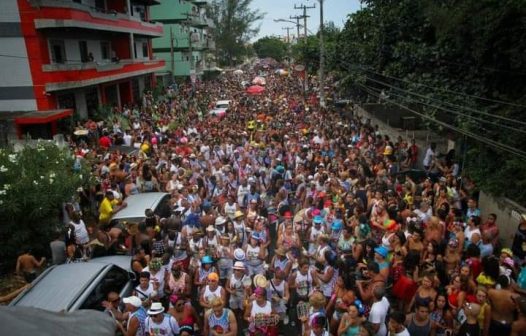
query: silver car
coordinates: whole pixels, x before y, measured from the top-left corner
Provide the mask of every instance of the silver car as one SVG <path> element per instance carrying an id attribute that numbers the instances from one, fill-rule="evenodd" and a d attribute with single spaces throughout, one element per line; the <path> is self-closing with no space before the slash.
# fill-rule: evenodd
<path id="1" fill-rule="evenodd" d="M 107 294 L 111 291 L 119 293 L 120 297 L 130 296 L 133 288 L 134 275 L 131 271 L 131 256 L 109 256 L 92 259 L 87 262 L 75 263 L 52 266 L 44 271 L 32 284 L 10 303 L 10 306 L 34 307 L 56 312 L 63 311 L 67 312 L 84 309 L 105 310 L 101 302 L 107 299 Z"/>

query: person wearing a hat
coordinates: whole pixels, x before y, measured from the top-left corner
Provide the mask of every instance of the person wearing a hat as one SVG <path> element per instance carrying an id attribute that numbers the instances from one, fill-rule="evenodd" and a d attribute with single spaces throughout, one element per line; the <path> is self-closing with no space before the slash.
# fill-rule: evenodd
<path id="1" fill-rule="evenodd" d="M 219 235 L 216 229 L 213 225 L 209 225 L 206 229 L 206 235 L 204 238 L 205 249 L 207 250 L 208 254 L 213 254 L 213 253 L 217 248 L 219 244 Z"/>
<path id="2" fill-rule="evenodd" d="M 217 297 L 221 298 L 224 302 L 226 299 L 226 292 L 224 288 L 218 284 L 220 279 L 218 273 L 212 272 L 207 277 L 207 283 L 204 287 L 204 289 L 200 297 L 200 305 L 205 309 L 209 309 L 212 307 L 211 304 L 212 299 Z"/>
<path id="3" fill-rule="evenodd" d="M 235 261 L 233 268 L 233 272 L 227 280 L 225 286 L 226 291 L 229 293 L 229 306 L 237 315 L 241 313 L 244 308 L 244 302 L 246 298 L 250 296 L 250 285 L 246 286 L 247 282 L 250 284 L 250 279 L 245 273 L 246 269 L 242 261 Z"/>
<path id="4" fill-rule="evenodd" d="M 308 256 L 312 256 L 316 253 L 318 246 L 318 237 L 323 234 L 324 235 L 326 234 L 325 227 L 326 226 L 322 225 L 324 221 L 322 215 L 318 215 L 313 218 L 312 223 L 313 221 L 313 226 L 310 228 L 309 235 Z"/>
<path id="5" fill-rule="evenodd" d="M 143 272 L 150 272 L 150 281 L 154 288 L 158 288 L 162 289 L 157 292 L 157 295 L 161 300 L 164 296 L 164 292 L 165 280 L 167 277 L 168 269 L 163 266 L 162 259 L 158 258 L 153 258 L 149 263 L 147 267 L 143 269 Z"/>
<path id="6" fill-rule="evenodd" d="M 390 265 L 388 261 L 386 261 L 389 251 L 385 246 L 380 246 L 374 249 L 374 259 L 378 265 L 380 273 L 384 278 L 386 281 L 389 275 Z"/>
<path id="7" fill-rule="evenodd" d="M 260 325 L 259 323 L 262 318 L 268 318 L 275 317 L 276 315 L 275 311 L 272 310 L 271 302 L 267 300 L 267 290 L 261 287 L 257 287 L 254 291 L 254 300 L 250 302 L 248 307 L 246 309 L 244 315 L 245 320 L 250 323 L 249 328 L 250 335 L 253 336 L 260 334 L 272 336 L 277 335 L 277 327 L 270 325 Z M 276 323 L 280 320 L 276 320 Z"/>
<path id="8" fill-rule="evenodd" d="M 215 219 L 214 223 L 216 231 L 219 235 L 223 235 L 221 234 L 225 233 L 225 229 L 228 221 L 228 219 L 222 216 L 219 216 Z"/>
<path id="9" fill-rule="evenodd" d="M 258 232 L 253 232 L 250 236 L 249 242 L 245 248 L 246 262 L 246 266 L 248 271 L 248 275 L 252 276 L 255 274 L 262 274 L 264 271 L 264 261 L 267 256 L 267 252 L 265 247 L 261 246 L 261 237 Z"/>
<path id="10" fill-rule="evenodd" d="M 220 278 L 223 283 L 229 278 L 232 272 L 232 267 L 234 262 L 233 259 L 233 249 L 231 243 L 231 237 L 225 231 L 220 237 L 220 243 L 216 250 L 216 256 L 218 259 L 217 263 L 217 267 L 219 271 Z"/>
<path id="11" fill-rule="evenodd" d="M 145 326 L 145 322 L 148 316 L 140 298 L 136 296 L 131 296 L 123 299 L 123 303 L 125 304 L 125 311 L 129 313 L 129 317 L 126 325 L 127 335 L 144 335 L 146 332 Z"/>
<path id="12" fill-rule="evenodd" d="M 291 260 L 287 256 L 287 252 L 286 248 L 282 245 L 277 248 L 274 252 L 275 254 L 271 261 L 269 269 L 271 273 L 275 273 L 279 271 L 283 272 L 287 278 L 290 274 L 292 268 L 292 264 Z"/>
<path id="13" fill-rule="evenodd" d="M 163 335 L 164 336 L 179 336 L 179 326 L 177 320 L 172 316 L 168 314 L 164 313 L 164 308 L 160 302 L 153 302 L 150 308 L 147 312 L 148 316 L 145 321 L 146 335 L 151 336 Z"/>
<path id="14" fill-rule="evenodd" d="M 215 266 L 214 267 L 214 262 L 213 258 L 209 255 L 205 255 L 201 258 L 200 262 L 201 266 L 195 269 L 194 278 L 194 286 L 196 286 L 200 289 L 204 287 L 207 283 L 207 279 L 210 274 L 214 272 L 217 276 L 217 270 Z"/>
<path id="15" fill-rule="evenodd" d="M 237 246 L 245 246 L 247 242 L 248 238 L 248 234 L 246 228 L 243 218 L 244 218 L 244 214 L 241 210 L 237 210 L 234 215 L 233 224 L 237 239 L 236 238 L 236 242 Z"/>

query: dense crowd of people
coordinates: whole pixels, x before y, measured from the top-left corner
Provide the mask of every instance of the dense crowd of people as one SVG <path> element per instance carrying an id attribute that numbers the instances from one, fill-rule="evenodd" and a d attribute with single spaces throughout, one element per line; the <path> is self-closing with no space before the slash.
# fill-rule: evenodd
<path id="1" fill-rule="evenodd" d="M 368 121 L 352 113 L 352 108 L 320 108 L 314 93 L 305 96 L 297 78 L 275 74 L 269 69 L 257 67 L 240 74 L 226 74 L 214 81 L 181 86 L 157 100 L 147 93 L 140 106 L 124 107 L 111 122 L 89 122 L 78 127 L 89 131 L 81 138 L 71 138 L 77 159 L 92 163 L 97 187 L 80 193 L 85 213 L 96 213 L 98 225 L 86 227 L 75 204 L 67 206 L 68 260 L 86 258 L 102 249 L 104 253 L 127 253 L 133 256 L 131 267 L 138 280 L 132 297 L 120 298 L 118 293 L 110 292 L 103 307 L 119 322 L 124 335 L 275 335 L 289 333 L 296 335 L 400 335 L 422 336 L 433 335 L 526 335 L 526 273 L 520 270 L 526 255 L 526 214 L 522 218 L 511 249 L 500 245 L 496 214 L 481 217 L 475 185 L 460 170 L 453 153 L 441 156 L 432 143 L 420 158 L 416 142 L 410 139 L 391 139 Z M 131 195 L 158 191 L 170 194 L 170 215 L 164 218 L 145 208 L 145 220 L 128 227 L 112 226 L 111 218 L 123 208 Z M 248 96 L 240 82 L 251 81 L 261 71 L 267 72 L 264 94 Z M 218 99 L 231 100 L 225 117 L 208 116 L 208 111 Z"/>

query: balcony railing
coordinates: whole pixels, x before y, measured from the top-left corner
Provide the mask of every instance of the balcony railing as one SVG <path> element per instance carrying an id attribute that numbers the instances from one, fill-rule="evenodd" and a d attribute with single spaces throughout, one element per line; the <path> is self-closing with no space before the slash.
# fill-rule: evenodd
<path id="1" fill-rule="evenodd" d="M 161 59 L 122 59 L 117 61 L 105 60 L 89 62 L 73 62 L 59 63 L 47 64 L 42 66 L 44 72 L 67 71 L 79 71 L 84 70 L 95 69 L 99 72 L 111 71 L 121 69 L 128 65 L 135 64 L 155 64 L 162 61 Z"/>
<path id="2" fill-rule="evenodd" d="M 114 10 L 107 10 L 103 8 L 95 7 L 64 0 L 30 0 L 30 3 L 37 8 L 47 7 L 52 8 L 65 8 L 73 10 L 76 10 L 88 13 L 91 18 L 111 21 L 118 25 L 119 21 L 130 21 L 139 23 L 141 28 L 154 29 L 159 32 L 153 35 L 162 36 L 162 24 L 151 21 L 152 22 L 144 21 L 140 16 L 135 16 L 125 12 L 121 12 Z M 35 19 L 35 24 L 36 28 L 59 28 L 67 26 L 66 24 L 58 22 L 52 22 L 52 18 L 43 17 Z M 82 21 L 82 18 L 72 18 L 72 20 L 77 20 Z M 59 21 L 64 18 L 57 18 L 58 21 Z M 98 22 L 96 24 L 101 25 Z M 83 28 L 81 25 L 79 28 Z"/>

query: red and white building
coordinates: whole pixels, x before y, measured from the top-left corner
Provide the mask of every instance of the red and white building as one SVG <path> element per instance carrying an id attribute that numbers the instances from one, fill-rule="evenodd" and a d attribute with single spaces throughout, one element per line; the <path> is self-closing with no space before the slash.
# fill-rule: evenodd
<path id="1" fill-rule="evenodd" d="M 0 118 L 4 123 L 4 132 L 9 121 L 14 122 L 17 137 L 29 133 L 34 136 L 49 137 L 56 133 L 60 120 L 75 114 L 78 119 L 87 119 L 102 105 L 120 106 L 138 101 L 144 90 L 155 86 L 155 73 L 164 70 L 165 62 L 153 58 L 151 38 L 163 36 L 163 27 L 161 23 L 150 22 L 149 7 L 161 3 L 155 0 L 0 0 Z"/>

